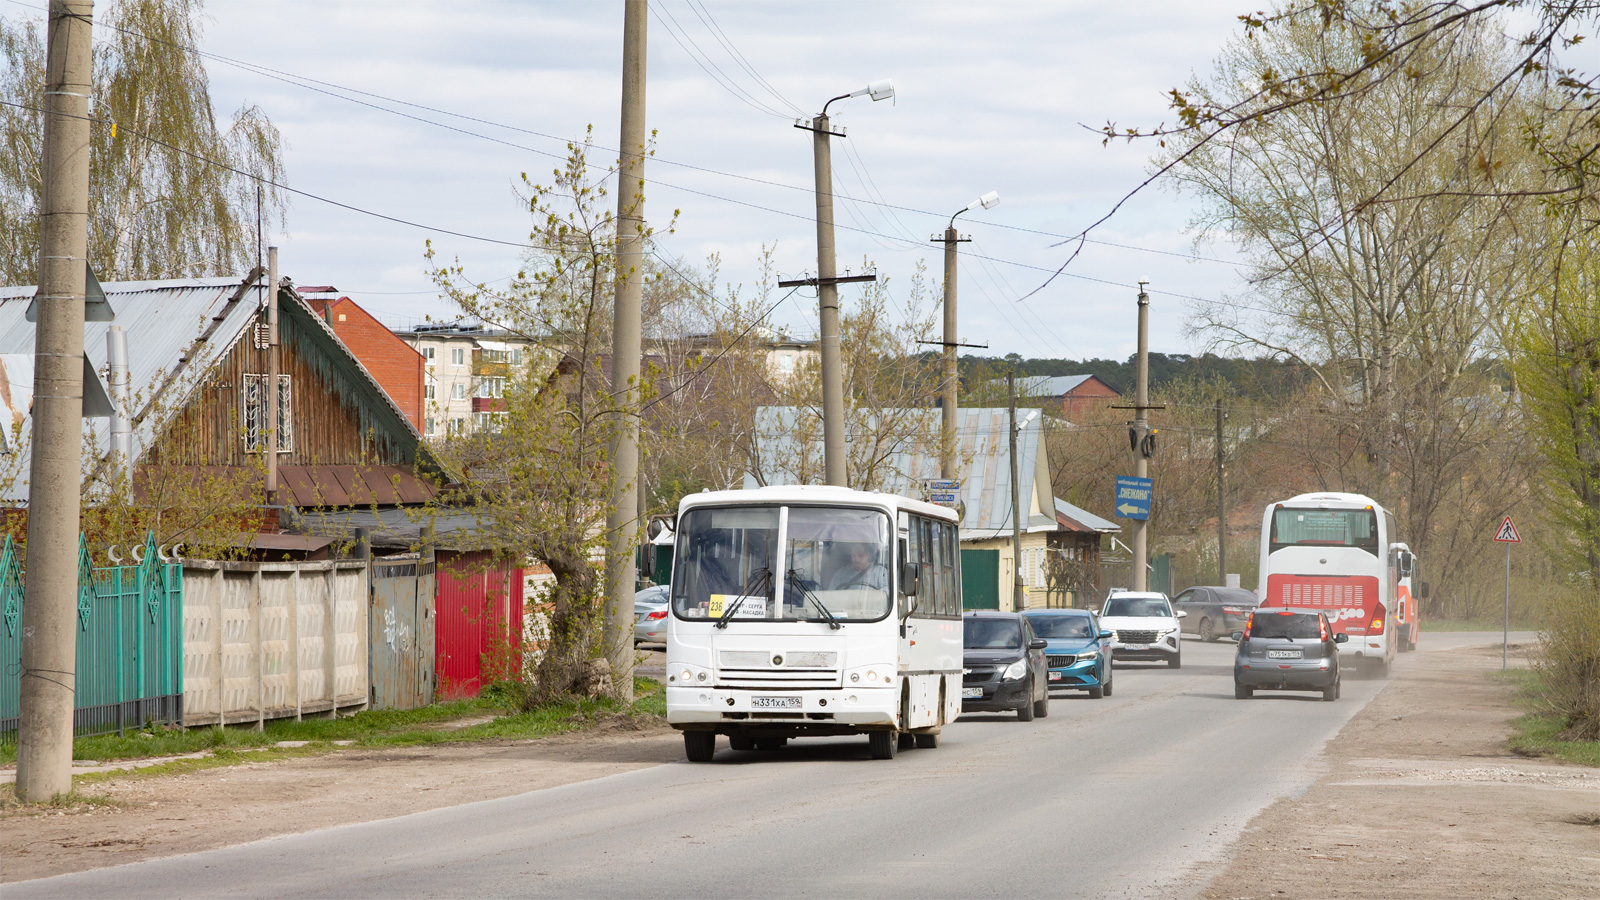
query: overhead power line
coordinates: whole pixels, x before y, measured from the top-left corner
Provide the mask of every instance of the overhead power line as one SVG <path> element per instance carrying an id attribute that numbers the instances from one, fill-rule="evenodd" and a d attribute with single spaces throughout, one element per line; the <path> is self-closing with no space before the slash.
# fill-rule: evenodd
<path id="1" fill-rule="evenodd" d="M 553 134 L 392 97 L 246 61 L 128 29 L 96 23 L 115 30 L 197 54 L 202 57 L 304 89 L 470 137 L 560 160 L 566 155 L 516 143 L 356 99 L 360 96 L 387 103 L 566 144 L 572 140 Z M 811 187 L 712 168 L 656 156 L 650 162 L 806 194 L 814 192 Z M 1211 262 L 1241 268 L 1248 265 L 1239 261 L 1087 238 L 1081 238 L 1085 243 L 1197 261 Z M 880 191 L 875 199 L 864 185 L 865 198 L 835 193 L 835 198 L 896 212 L 912 213 L 943 220 L 946 214 L 886 202 Z M 986 219 L 971 224 L 1062 240 L 1076 240 L 1080 237 Z M 654 183 L 722 201 L 770 212 L 766 207 L 651 179 Z M 735 86 L 711 76 L 723 87 L 743 99 L 751 96 L 748 92 L 738 93 Z M 18 0 L 4 2 L 43 13 L 44 7 Z M 788 116 L 764 105 L 755 107 L 767 115 Z M 800 109 L 771 88 L 771 92 L 791 108 Z M 594 148 L 613 155 L 617 150 L 597 144 Z M 864 235 L 876 234 L 866 227 L 859 229 Z M 610 171 L 609 167 L 590 164 L 594 168 Z M 753 76 L 766 83 L 752 68 Z M 1034 267 L 1044 271 L 1056 271 L 1045 267 Z"/>

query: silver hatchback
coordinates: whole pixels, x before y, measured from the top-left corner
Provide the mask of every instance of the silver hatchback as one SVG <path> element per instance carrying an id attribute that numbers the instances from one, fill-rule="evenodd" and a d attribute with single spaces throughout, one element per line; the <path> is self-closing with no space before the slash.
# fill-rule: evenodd
<path id="1" fill-rule="evenodd" d="M 1234 667 L 1235 697 L 1248 700 L 1258 690 L 1321 691 L 1323 700 L 1331 702 L 1339 698 L 1341 683 L 1338 644 L 1348 640 L 1345 634 L 1335 634 L 1321 611 L 1277 609 L 1257 609 L 1251 615 L 1244 631 L 1232 633 L 1238 645 Z"/>

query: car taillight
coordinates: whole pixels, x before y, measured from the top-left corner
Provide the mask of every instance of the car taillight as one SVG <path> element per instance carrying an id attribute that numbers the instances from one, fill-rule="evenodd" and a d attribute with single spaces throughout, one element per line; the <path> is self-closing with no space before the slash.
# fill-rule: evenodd
<path id="1" fill-rule="evenodd" d="M 1383 634 L 1387 612 L 1383 604 L 1379 603 L 1375 605 L 1374 617 L 1371 622 L 1368 629 L 1368 634 L 1371 635 Z"/>
<path id="2" fill-rule="evenodd" d="M 1237 607 L 1223 606 L 1222 611 L 1227 614 L 1233 614 L 1235 615 L 1242 614 L 1246 611 L 1242 608 Z"/>
<path id="3" fill-rule="evenodd" d="M 1328 629 L 1326 620 L 1319 616 L 1319 634 L 1321 642 L 1327 642 L 1329 639 Z"/>
<path id="4" fill-rule="evenodd" d="M 645 618 L 648 620 L 656 620 L 665 618 L 667 614 L 664 610 L 649 613 Z"/>
<path id="5" fill-rule="evenodd" d="M 1249 636 L 1253 627 L 1254 610 L 1249 615 L 1245 624 L 1242 635 L 1242 640 L 1248 639 Z"/>

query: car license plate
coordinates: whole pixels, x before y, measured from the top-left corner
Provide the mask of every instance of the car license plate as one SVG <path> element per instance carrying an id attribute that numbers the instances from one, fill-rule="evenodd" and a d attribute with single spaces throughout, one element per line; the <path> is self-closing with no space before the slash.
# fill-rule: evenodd
<path id="1" fill-rule="evenodd" d="M 1062 678 L 1062 673 L 1053 671 L 1049 673 L 1049 681 L 1058 681 Z"/>
<path id="2" fill-rule="evenodd" d="M 1283 650 L 1268 650 L 1267 654 L 1268 658 L 1277 659 L 1299 659 L 1303 658 L 1303 651 L 1300 649 L 1285 649 Z"/>
<path id="3" fill-rule="evenodd" d="M 802 697 L 752 697 L 750 706 L 755 709 L 802 709 Z"/>
<path id="4" fill-rule="evenodd" d="M 962 694 L 963 699 L 974 698 L 982 698 L 984 690 L 980 687 L 963 687 Z"/>
<path id="5" fill-rule="evenodd" d="M 1124 644 L 1121 649 L 1130 650 L 1144 650 L 1149 649 L 1149 644 Z"/>

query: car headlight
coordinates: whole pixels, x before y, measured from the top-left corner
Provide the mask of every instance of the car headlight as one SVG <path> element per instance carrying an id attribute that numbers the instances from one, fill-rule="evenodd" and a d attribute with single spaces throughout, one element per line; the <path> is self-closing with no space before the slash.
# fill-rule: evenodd
<path id="1" fill-rule="evenodd" d="M 1100 656 L 1098 649 L 1089 649 L 1080 651 L 1076 655 L 1078 661 L 1088 661 L 1096 659 Z"/>
<path id="2" fill-rule="evenodd" d="M 1175 626 L 1161 629 L 1160 634 L 1163 635 L 1169 635 L 1177 632 L 1180 630 Z"/>
<path id="3" fill-rule="evenodd" d="M 1023 678 L 1027 674 L 1028 668 L 1028 659 L 1025 657 L 1010 664 L 1003 669 L 1001 674 L 1002 680 L 1017 680 Z"/>

